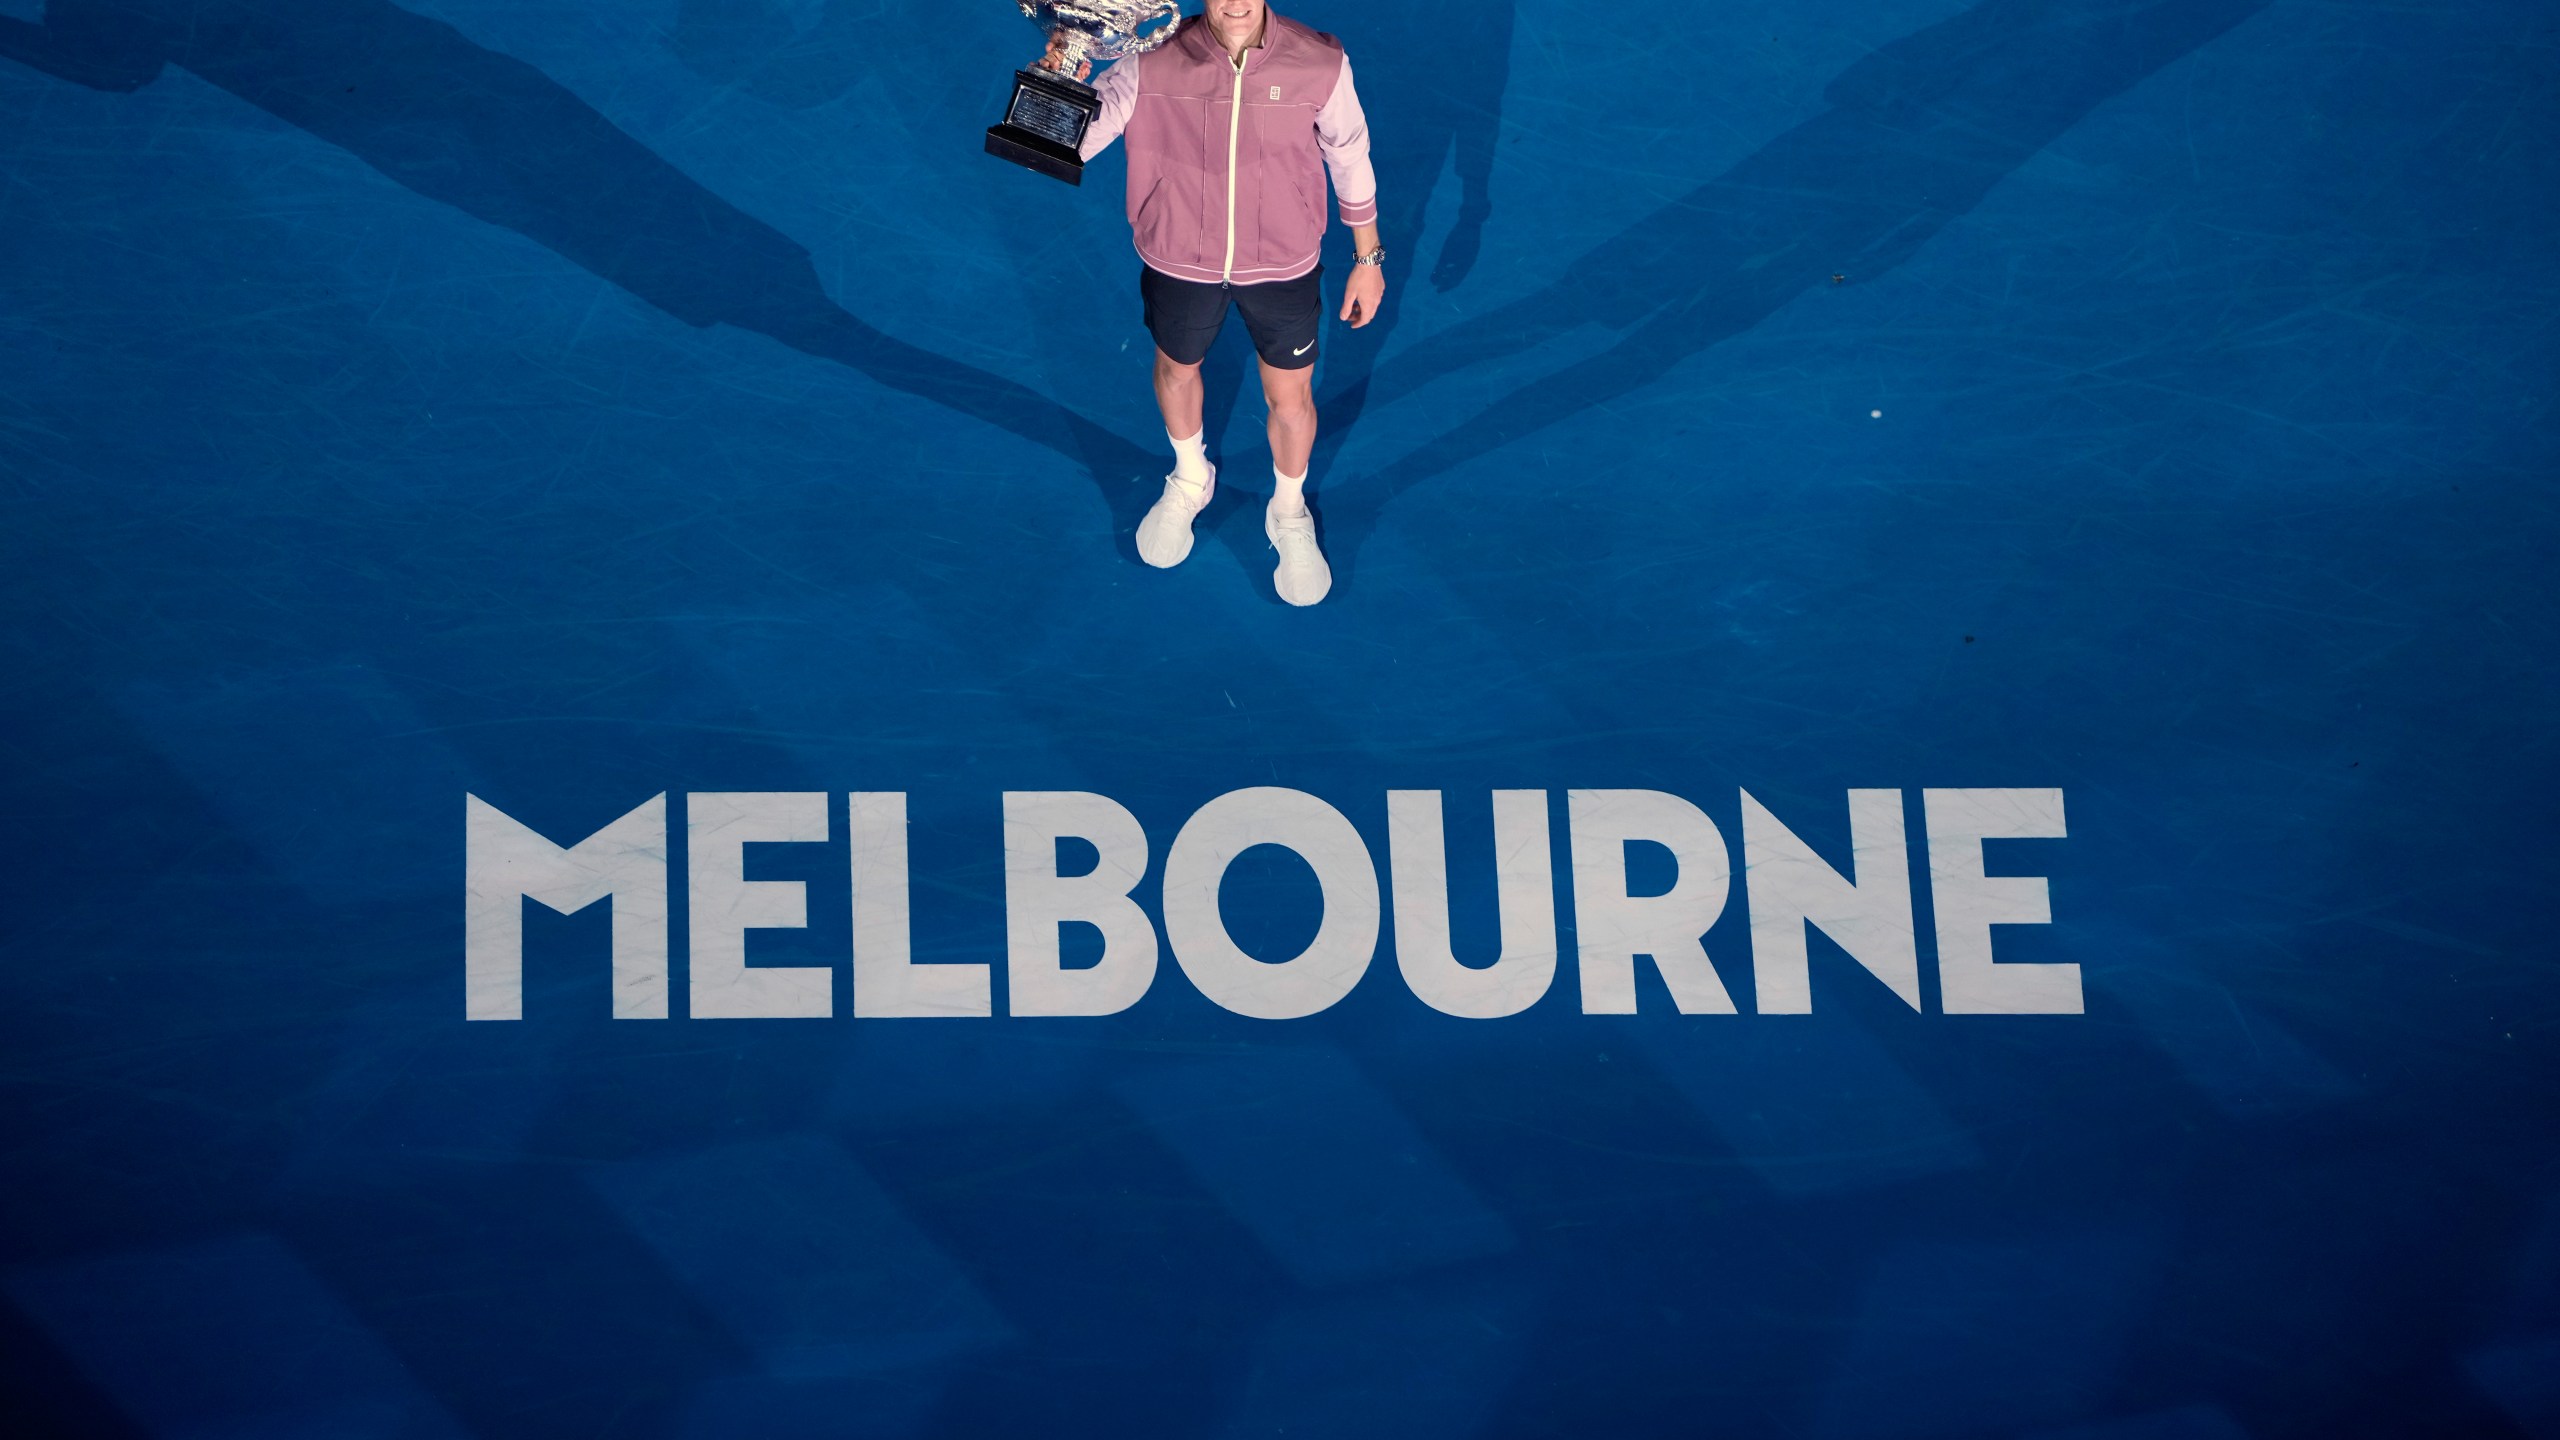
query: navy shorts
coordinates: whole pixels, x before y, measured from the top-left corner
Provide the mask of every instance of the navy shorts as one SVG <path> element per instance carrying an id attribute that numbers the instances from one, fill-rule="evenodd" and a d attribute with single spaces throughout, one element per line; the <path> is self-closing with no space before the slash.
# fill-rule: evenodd
<path id="1" fill-rule="evenodd" d="M 1322 267 L 1294 280 L 1245 285 L 1186 282 L 1144 266 L 1141 281 L 1145 323 L 1159 350 L 1178 363 L 1195 366 L 1203 359 L 1223 325 L 1230 300 L 1240 312 L 1261 360 L 1275 369 L 1301 369 L 1315 364 L 1323 307 Z"/>

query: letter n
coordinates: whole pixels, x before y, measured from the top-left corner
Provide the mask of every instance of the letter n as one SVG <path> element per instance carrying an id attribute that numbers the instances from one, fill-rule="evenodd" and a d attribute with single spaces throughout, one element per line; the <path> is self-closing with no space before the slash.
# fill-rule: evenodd
<path id="1" fill-rule="evenodd" d="M 1806 926 L 1816 926 L 1916 1012 L 1923 1010 L 1901 792 L 1889 789 L 1848 790 L 1853 879 L 1842 876 L 1750 793 L 1741 792 L 1746 880 L 1752 937 L 1757 1011 L 1763 1014 L 1810 1014 L 1812 1007 Z"/>
<path id="2" fill-rule="evenodd" d="M 475 796 L 466 796 L 466 1011 L 469 1021 L 522 1019 L 523 900 L 532 899 L 566 915 L 604 899 L 611 899 L 612 1013 L 615 1019 L 662 1019 L 668 1016 L 669 924 L 665 794 L 661 794 L 566 850 Z"/>

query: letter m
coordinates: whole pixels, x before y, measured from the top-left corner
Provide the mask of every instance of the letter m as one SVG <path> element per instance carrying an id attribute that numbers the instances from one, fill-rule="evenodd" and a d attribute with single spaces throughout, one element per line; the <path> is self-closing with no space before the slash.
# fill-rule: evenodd
<path id="1" fill-rule="evenodd" d="M 566 915 L 611 898 L 612 1012 L 615 1019 L 658 1019 L 668 1015 L 669 925 L 665 794 L 659 795 L 566 850 L 473 795 L 466 797 L 466 1010 L 469 1021 L 522 1019 L 523 901 L 530 898 Z"/>

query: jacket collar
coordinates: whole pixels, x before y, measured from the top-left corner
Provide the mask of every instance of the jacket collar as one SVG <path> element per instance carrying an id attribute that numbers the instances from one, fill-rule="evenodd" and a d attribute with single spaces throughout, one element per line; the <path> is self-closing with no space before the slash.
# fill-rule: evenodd
<path id="1" fill-rule="evenodd" d="M 1205 13 L 1190 18 L 1175 43 L 1191 45 L 1195 59 L 1202 61 L 1225 61 L 1226 53 Z M 1246 51 L 1246 69 L 1249 71 L 1259 63 L 1267 63 L 1268 55 L 1283 44 L 1284 27 L 1279 15 L 1266 7 L 1263 44 L 1255 50 Z M 1267 60 L 1259 62 L 1254 58 L 1258 50 Z"/>

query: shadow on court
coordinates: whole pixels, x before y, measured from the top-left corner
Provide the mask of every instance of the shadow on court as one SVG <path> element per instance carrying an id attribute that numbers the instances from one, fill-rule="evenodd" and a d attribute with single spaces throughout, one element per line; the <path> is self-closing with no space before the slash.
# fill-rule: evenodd
<path id="1" fill-rule="evenodd" d="M 1382 467 L 1384 485 L 1338 487 L 1327 538 L 1339 568 L 1396 497 L 1434 477 L 1651 382 L 1679 361 L 1753 328 L 1800 293 L 1842 274 L 1852 284 L 1894 270 L 2014 170 L 2105 102 L 2266 8 L 2265 0 L 1991 0 L 1883 47 L 1846 71 L 1826 91 L 1833 107 L 1566 266 L 1548 286 L 1417 344 L 1370 379 L 1367 403 L 1390 403 L 1464 369 L 1517 355 L 1590 323 L 1622 333 L 1608 350 L 1512 390 L 1473 418 Z"/>
<path id="2" fill-rule="evenodd" d="M 380 0 L 50 0 L 43 25 L 0 18 L 0 55 L 97 90 L 135 91 L 175 65 L 344 150 L 412 191 L 521 234 L 690 325 L 745 328 L 1056 451 L 1085 467 L 1117 509 L 1128 477 L 1145 472 L 1157 458 L 1023 385 L 893 338 L 846 311 L 826 294 L 807 249 L 695 182 L 534 67 L 476 45 L 451 27 Z"/>
<path id="3" fill-rule="evenodd" d="M 2264 9 L 2269 0 L 1993 0 L 1879 49 L 1831 84 L 1831 108 L 1567 266 L 1544 289 L 1440 333 L 1372 372 L 1396 308 L 1362 332 L 1331 326 L 1320 469 L 1373 403 L 1390 403 L 1467 368 L 1517 355 L 1588 323 L 1620 332 L 1608 350 L 1516 389 L 1476 416 L 1384 467 L 1384 486 L 1332 486 L 1325 536 L 1342 570 L 1393 499 L 1433 477 L 1649 383 L 1679 361 L 1749 329 L 1834 273 L 1861 282 L 1894 269 L 2010 173 L 2101 104 Z M 174 64 L 351 153 L 412 191 L 523 235 L 691 325 L 746 328 L 1056 451 L 1088 470 L 1126 535 L 1166 461 L 1026 386 L 886 335 L 830 299 L 805 248 L 693 181 L 538 70 L 381 0 L 51 0 L 43 25 L 0 18 L 0 54 L 90 88 L 131 91 Z M 1448 16 L 1459 0 L 1427 1 L 1363 19 L 1364 97 L 1373 106 L 1390 234 L 1412 235 L 1449 156 L 1462 185 L 1458 223 L 1433 268 L 1435 283 L 1453 287 L 1470 270 L 1485 216 L 1512 30 L 1509 0 Z M 787 68 L 740 76 L 814 104 L 841 73 L 826 24 Z M 756 51 L 770 36 L 728 34 L 698 5 L 680 14 L 678 43 L 699 70 Z M 1222 433 L 1252 374 L 1237 336 L 1211 358 L 1211 433 Z M 749 8 L 723 22 L 730 30 L 776 19 Z"/>
<path id="4" fill-rule="evenodd" d="M 1479 258 L 1484 227 L 1493 214 L 1492 175 L 1510 66 L 1515 13 L 1514 0 L 1408 0 L 1363 10 L 1344 35 L 1374 140 L 1372 157 L 1379 181 L 1381 233 L 1398 279 L 1424 275 L 1443 294 L 1462 286 Z M 1358 330 L 1328 319 L 1316 472 L 1324 473 L 1367 409 L 1375 361 L 1397 324 L 1401 308 L 1392 295 L 1376 321 Z M 1419 254 L 1427 210 L 1445 169 L 1453 170 L 1460 191 L 1453 225 L 1434 256 Z M 1328 275 L 1332 303 L 1338 305 L 1342 277 L 1338 268 Z"/>

